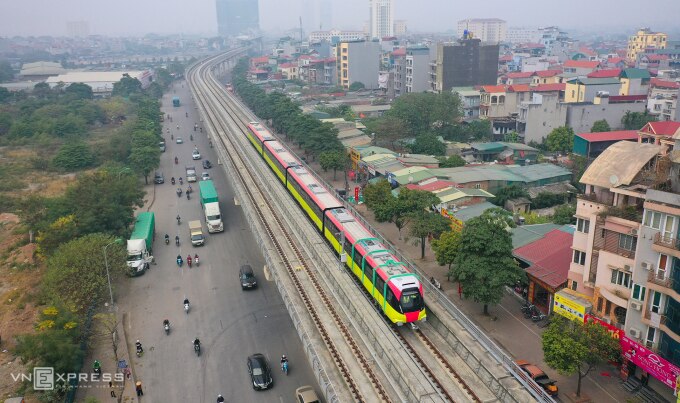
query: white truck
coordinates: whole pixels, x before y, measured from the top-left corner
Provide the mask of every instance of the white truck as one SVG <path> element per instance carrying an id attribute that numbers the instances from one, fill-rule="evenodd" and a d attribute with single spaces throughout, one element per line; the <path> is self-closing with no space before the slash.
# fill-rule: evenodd
<path id="1" fill-rule="evenodd" d="M 202 226 L 200 220 L 189 221 L 189 226 L 191 238 L 191 242 L 193 246 L 201 246 L 205 244 L 205 238 L 202 231 Z"/>
<path id="2" fill-rule="evenodd" d="M 195 166 L 185 166 L 186 174 L 186 178 L 187 182 L 196 182 L 197 180 L 197 175 Z"/>
<path id="3" fill-rule="evenodd" d="M 154 259 L 151 253 L 155 229 L 155 216 L 153 212 L 142 212 L 137 216 L 134 228 L 131 236 L 127 243 L 127 264 L 129 268 L 129 276 L 138 276 L 143 274 L 149 268 L 149 264 L 153 262 Z"/>
<path id="4" fill-rule="evenodd" d="M 199 183 L 200 200 L 203 207 L 205 219 L 206 221 L 209 233 L 221 232 L 224 231 L 224 226 L 221 219 L 221 214 L 219 206 L 218 196 L 212 180 L 206 180 Z"/>

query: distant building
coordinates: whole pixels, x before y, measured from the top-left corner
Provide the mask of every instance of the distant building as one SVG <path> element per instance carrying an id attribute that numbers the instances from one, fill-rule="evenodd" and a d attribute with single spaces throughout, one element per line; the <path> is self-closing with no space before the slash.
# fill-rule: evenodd
<path id="1" fill-rule="evenodd" d="M 621 83 L 618 78 L 577 78 L 566 82 L 565 98 L 565 102 L 593 102 L 598 93 L 610 95 L 614 95 L 619 94 L 621 87 Z"/>
<path id="2" fill-rule="evenodd" d="M 394 22 L 393 17 L 393 0 L 369 0 L 369 9 L 370 37 L 380 39 L 384 37 L 392 37 L 393 35 Z"/>
<path id="3" fill-rule="evenodd" d="M 406 20 L 395 20 L 394 23 L 394 27 L 393 32 L 395 36 L 398 36 L 406 34 L 407 30 L 407 24 Z"/>
<path id="4" fill-rule="evenodd" d="M 495 44 L 506 41 L 507 22 L 503 20 L 495 18 L 489 18 L 487 19 L 470 19 L 458 21 L 457 30 L 457 34 L 459 38 L 463 37 L 466 30 L 473 35 L 472 37 L 481 39 L 482 42 Z"/>
<path id="5" fill-rule="evenodd" d="M 86 37 L 90 35 L 89 23 L 86 21 L 70 21 L 66 23 L 67 35 L 71 37 Z"/>
<path id="6" fill-rule="evenodd" d="M 580 155 L 590 159 L 595 159 L 611 145 L 620 141 L 627 141 L 638 142 L 638 132 L 635 130 L 623 130 L 621 131 L 615 131 L 588 133 L 577 133 L 574 137 L 574 145 L 573 150 L 574 154 Z"/>
<path id="7" fill-rule="evenodd" d="M 649 49 L 666 49 L 668 36 L 664 33 L 656 32 L 651 31 L 649 28 L 642 28 L 634 35 L 629 37 L 628 42 L 627 52 L 626 56 L 629 61 L 635 62 L 639 53 L 644 53 Z"/>
<path id="8" fill-rule="evenodd" d="M 367 89 L 377 89 L 380 64 L 381 50 L 380 42 L 356 41 L 342 42 L 337 46 L 337 53 L 336 58 L 338 78 L 337 84 L 348 90 L 350 85 L 355 82 L 362 82 Z"/>
<path id="9" fill-rule="evenodd" d="M 319 0 L 319 23 L 320 29 L 328 29 L 332 27 L 333 23 L 332 17 L 333 13 L 332 2 L 331 0 Z"/>
<path id="10" fill-rule="evenodd" d="M 224 36 L 235 36 L 246 33 L 259 31 L 259 17 L 258 0 L 216 0 L 216 11 L 219 35 Z"/>
<path id="11" fill-rule="evenodd" d="M 23 78 L 27 80 L 43 80 L 48 77 L 63 74 L 67 72 L 61 65 L 60 63 L 50 62 L 35 62 L 33 63 L 27 63 L 23 64 L 19 74 Z"/>
<path id="12" fill-rule="evenodd" d="M 496 83 L 497 78 L 499 53 L 499 45 L 488 45 L 482 44 L 479 38 L 461 39 L 454 43 L 439 43 L 437 49 L 436 60 L 430 64 L 430 90 L 436 92 L 448 91 L 454 87 L 462 87 Z"/>
<path id="13" fill-rule="evenodd" d="M 530 43 L 535 43 L 539 41 L 541 35 L 538 29 L 532 28 L 512 27 L 508 27 L 506 33 L 506 37 L 505 41 L 511 43 L 515 44 Z"/>
<path id="14" fill-rule="evenodd" d="M 647 95 L 649 91 L 649 85 L 651 78 L 649 71 L 645 69 L 627 68 L 622 71 L 620 75 L 621 87 L 619 95 Z"/>
<path id="15" fill-rule="evenodd" d="M 547 27 L 539 28 L 540 37 L 539 42 L 540 44 L 544 45 L 546 55 L 552 55 L 556 53 L 557 49 L 562 47 L 563 44 L 569 41 L 567 33 L 561 30 L 556 26 Z"/>
<path id="16" fill-rule="evenodd" d="M 327 41 L 333 43 L 337 43 L 345 41 L 360 40 L 365 38 L 364 32 L 360 31 L 347 31 L 337 30 L 333 30 L 321 31 L 314 31 L 310 33 L 309 38 L 309 42 L 316 42 Z"/>
<path id="17" fill-rule="evenodd" d="M 425 46 L 415 46 L 406 48 L 405 67 L 405 93 L 416 92 L 426 92 L 429 88 L 429 66 L 432 59 L 432 55 L 431 49 Z"/>
<path id="18" fill-rule="evenodd" d="M 674 118 L 676 113 L 678 96 L 680 88 L 680 83 L 653 78 L 650 82 L 650 92 L 647 105 L 647 109 L 649 114 L 657 116 L 659 120 L 665 121 L 670 120 L 680 120 L 679 118 Z"/>
<path id="19" fill-rule="evenodd" d="M 95 95 L 100 96 L 105 96 L 109 95 L 113 89 L 113 84 L 119 82 L 125 74 L 137 79 L 141 82 L 142 88 L 146 88 L 152 83 L 152 72 L 148 71 L 131 71 L 97 72 L 71 72 L 50 77 L 45 81 L 50 87 L 54 87 L 62 83 L 67 86 L 73 83 L 82 83 L 91 87 Z"/>

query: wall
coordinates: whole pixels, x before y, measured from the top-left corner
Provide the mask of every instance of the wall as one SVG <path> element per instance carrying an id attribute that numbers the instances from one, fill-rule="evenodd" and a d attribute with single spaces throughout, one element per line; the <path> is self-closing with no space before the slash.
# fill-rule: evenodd
<path id="1" fill-rule="evenodd" d="M 589 133 L 595 121 L 604 119 L 608 122 L 612 130 L 621 130 L 623 127 L 621 120 L 627 111 L 636 112 L 644 112 L 646 105 L 642 102 L 637 103 L 591 104 L 579 104 L 569 103 L 565 104 L 567 108 L 566 117 L 566 124 L 573 129 L 575 133 Z"/>
<path id="2" fill-rule="evenodd" d="M 555 128 L 565 125 L 567 114 L 567 104 L 559 102 L 557 96 L 543 96 L 543 102 L 539 104 L 530 104 L 526 105 L 527 112 L 526 115 L 526 123 L 524 131 L 524 141 L 526 145 L 531 141 L 535 141 L 539 143 Z"/>

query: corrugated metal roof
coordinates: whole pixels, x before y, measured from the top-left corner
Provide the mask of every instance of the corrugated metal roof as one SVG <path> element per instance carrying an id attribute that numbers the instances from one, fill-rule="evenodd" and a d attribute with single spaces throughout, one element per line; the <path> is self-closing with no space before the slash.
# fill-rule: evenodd
<path id="1" fill-rule="evenodd" d="M 607 188 L 615 187 L 621 185 L 630 185 L 633 180 L 644 166 L 661 151 L 661 146 L 645 143 L 641 143 L 626 141 L 620 141 L 613 144 L 603 151 L 591 164 L 586 170 L 579 183 L 592 185 Z"/>
<path id="2" fill-rule="evenodd" d="M 560 225 L 552 223 L 548 223 L 544 224 L 522 225 L 511 229 L 513 249 L 516 249 L 542 238 L 547 233 L 560 227 Z"/>
<path id="3" fill-rule="evenodd" d="M 458 211 L 453 212 L 453 216 L 463 222 L 465 222 L 471 219 L 479 216 L 485 211 L 492 208 L 496 208 L 499 207 L 489 202 L 483 202 L 478 204 L 477 204 L 460 208 Z"/>

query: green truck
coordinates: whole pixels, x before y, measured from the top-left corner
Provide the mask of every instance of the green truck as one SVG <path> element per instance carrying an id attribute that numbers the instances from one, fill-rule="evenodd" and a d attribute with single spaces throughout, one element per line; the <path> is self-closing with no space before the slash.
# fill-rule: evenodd
<path id="1" fill-rule="evenodd" d="M 179 107 L 180 105 L 180 98 L 176 96 L 172 98 L 173 106 L 174 107 Z"/>
<path id="2" fill-rule="evenodd" d="M 199 189 L 200 199 L 209 233 L 221 232 L 225 229 L 221 219 L 221 214 L 219 206 L 218 195 L 212 180 L 207 180 L 199 182 Z"/>
<path id="3" fill-rule="evenodd" d="M 130 269 L 130 275 L 135 276 L 142 275 L 149 268 L 149 264 L 153 262 L 152 247 L 155 231 L 155 216 L 153 212 L 142 212 L 137 216 L 134 228 L 129 240 L 127 242 L 127 264 Z"/>

